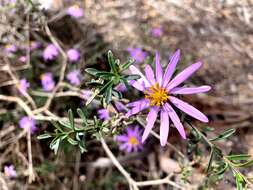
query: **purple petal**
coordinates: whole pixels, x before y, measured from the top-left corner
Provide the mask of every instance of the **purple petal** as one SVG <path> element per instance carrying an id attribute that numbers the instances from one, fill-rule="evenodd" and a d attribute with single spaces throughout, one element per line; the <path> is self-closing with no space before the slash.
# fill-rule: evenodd
<path id="1" fill-rule="evenodd" d="M 158 51 L 156 51 L 156 79 L 160 85 L 162 85 L 163 75 L 162 67 L 160 63 L 160 55 Z"/>
<path id="2" fill-rule="evenodd" d="M 140 103 L 135 105 L 133 108 L 126 113 L 126 116 L 129 117 L 132 115 L 133 115 L 149 107 L 149 103 L 146 101 L 140 101 Z"/>
<path id="3" fill-rule="evenodd" d="M 128 103 L 127 106 L 130 107 L 134 107 L 144 103 L 149 102 L 145 99 L 142 99 L 140 100 Z"/>
<path id="4" fill-rule="evenodd" d="M 145 86 L 149 86 L 149 83 L 145 76 L 141 73 L 139 69 L 132 65 L 129 67 L 129 68 L 132 73 L 133 74 L 140 75 L 141 78 L 137 80 L 140 84 L 144 84 Z"/>
<path id="5" fill-rule="evenodd" d="M 175 78 L 170 81 L 166 88 L 168 90 L 170 90 L 179 85 L 187 79 L 202 66 L 202 63 L 201 62 L 197 62 L 197 63 L 191 65 L 178 74 Z"/>
<path id="6" fill-rule="evenodd" d="M 116 137 L 117 142 L 118 141 L 127 142 L 128 141 L 128 137 L 125 135 L 120 135 Z"/>
<path id="7" fill-rule="evenodd" d="M 174 124 L 176 128 L 180 134 L 183 139 L 186 139 L 186 136 L 184 128 L 178 116 L 172 107 L 167 103 L 166 102 L 165 107 L 166 111 L 168 112 L 169 116 Z"/>
<path id="8" fill-rule="evenodd" d="M 147 78 L 151 85 L 154 85 L 156 82 L 154 77 L 154 73 L 150 65 L 146 65 L 145 69 L 145 73 Z"/>
<path id="9" fill-rule="evenodd" d="M 161 122 L 160 127 L 160 142 L 162 146 L 165 146 L 168 138 L 169 130 L 169 118 L 168 114 L 165 110 L 161 110 L 160 115 Z"/>
<path id="10" fill-rule="evenodd" d="M 208 118 L 201 112 L 192 106 L 185 102 L 175 97 L 170 96 L 169 99 L 175 106 L 187 114 L 203 122 L 208 122 Z"/>
<path id="11" fill-rule="evenodd" d="M 128 143 L 123 143 L 125 144 L 122 144 L 119 146 L 120 150 L 124 150 L 125 149 L 129 146 Z"/>
<path id="12" fill-rule="evenodd" d="M 147 120 L 147 124 L 144 131 L 142 138 L 142 144 L 145 141 L 153 127 L 156 120 L 159 109 L 158 107 L 152 107 L 149 113 L 148 112 Z"/>
<path id="13" fill-rule="evenodd" d="M 170 61 L 166 69 L 163 79 L 163 87 L 167 87 L 166 86 L 170 80 L 175 70 L 175 69 L 180 57 L 180 50 L 177 50 L 171 57 Z"/>
<path id="14" fill-rule="evenodd" d="M 175 94 L 193 94 L 206 92 L 210 90 L 211 88 L 210 86 L 204 85 L 206 86 L 192 87 L 187 88 L 181 87 L 176 87 L 171 90 L 170 93 Z"/>
<path id="15" fill-rule="evenodd" d="M 127 153 L 128 153 L 132 152 L 132 148 L 133 146 L 132 145 L 128 145 L 127 150 L 126 148 Z"/>
<path id="16" fill-rule="evenodd" d="M 140 91 L 144 91 L 145 89 L 145 85 L 138 82 L 139 81 L 134 81 L 131 85 L 135 88 Z"/>

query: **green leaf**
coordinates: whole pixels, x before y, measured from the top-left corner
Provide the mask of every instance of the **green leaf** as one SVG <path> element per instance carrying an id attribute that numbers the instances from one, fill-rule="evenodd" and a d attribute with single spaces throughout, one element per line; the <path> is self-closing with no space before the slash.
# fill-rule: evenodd
<path id="1" fill-rule="evenodd" d="M 226 162 L 223 167 L 219 168 L 218 172 L 215 173 L 215 175 L 223 175 L 226 170 L 227 170 L 229 166 Z"/>
<path id="2" fill-rule="evenodd" d="M 97 76 L 95 75 L 101 71 L 96 70 L 98 69 L 90 68 L 88 68 L 84 70 L 86 71 L 86 72 L 94 76 Z"/>
<path id="3" fill-rule="evenodd" d="M 52 135 L 48 133 L 43 134 L 38 136 L 37 137 L 38 140 L 50 138 L 52 137 Z"/>
<path id="4" fill-rule="evenodd" d="M 58 137 L 57 137 L 54 139 L 53 140 L 50 144 L 50 149 L 54 150 L 54 153 L 57 154 L 59 148 L 60 142 L 61 139 Z"/>
<path id="5" fill-rule="evenodd" d="M 71 126 L 71 127 L 75 132 L 75 128 L 74 119 L 73 113 L 71 109 L 69 109 L 68 112 L 68 116 Z"/>
<path id="6" fill-rule="evenodd" d="M 134 64 L 135 60 L 131 58 L 129 60 L 121 66 L 122 70 L 125 70 L 129 68 L 130 66 L 130 65 Z"/>
<path id="7" fill-rule="evenodd" d="M 238 167 L 248 167 L 253 165 L 253 160 L 248 160 L 250 161 L 247 161 L 243 163 L 233 163 L 233 166 Z"/>
<path id="8" fill-rule="evenodd" d="M 240 173 L 235 173 L 236 183 L 237 190 L 246 190 L 245 187 L 246 187 L 246 183 L 244 179 L 243 178 Z"/>
<path id="9" fill-rule="evenodd" d="M 62 134 L 64 132 L 61 127 L 57 122 L 53 121 L 51 121 L 51 122 L 57 130 L 61 132 Z"/>
<path id="10" fill-rule="evenodd" d="M 226 139 L 231 136 L 231 135 L 235 133 L 236 130 L 234 129 L 231 129 L 227 130 L 215 138 L 209 140 L 212 141 L 216 141 L 224 139 Z"/>
<path id="11" fill-rule="evenodd" d="M 231 161 L 240 160 L 247 160 L 252 156 L 248 154 L 239 154 L 237 155 L 229 155 L 225 157 Z"/>
<path id="12" fill-rule="evenodd" d="M 109 80 L 113 77 L 115 77 L 115 74 L 113 73 L 102 71 L 100 73 L 99 71 L 96 75 L 96 76 L 105 80 Z"/>
<path id="13" fill-rule="evenodd" d="M 79 144 L 78 143 L 78 141 L 71 139 L 73 138 L 68 138 L 67 140 L 70 144 L 75 145 Z"/>
<path id="14" fill-rule="evenodd" d="M 106 92 L 105 93 L 105 100 L 106 104 L 109 104 L 112 98 L 112 88 L 108 88 Z"/>
<path id="15" fill-rule="evenodd" d="M 87 124 L 87 119 L 83 111 L 79 108 L 78 107 L 77 112 L 79 116 L 82 120 L 84 124 L 85 127 Z"/>
<path id="16" fill-rule="evenodd" d="M 63 126 L 67 128 L 72 129 L 71 124 L 69 121 L 65 121 L 61 120 L 58 122 Z"/>
<path id="17" fill-rule="evenodd" d="M 110 67 L 114 74 L 115 73 L 116 74 L 117 73 L 116 64 L 114 60 L 113 55 L 111 50 L 109 50 L 108 53 L 108 60 Z"/>
<path id="18" fill-rule="evenodd" d="M 210 157 L 209 159 L 208 166 L 206 170 L 207 173 L 209 173 L 212 165 L 213 160 L 214 160 L 215 155 L 215 151 L 212 147 Z"/>
<path id="19" fill-rule="evenodd" d="M 109 81 L 108 83 L 103 86 L 100 90 L 100 93 L 104 93 L 102 92 L 107 91 L 107 89 L 111 88 L 113 84 L 113 81 Z"/>
<path id="20" fill-rule="evenodd" d="M 123 79 L 130 80 L 136 80 L 142 78 L 138 75 L 127 75 L 123 76 L 125 78 Z"/>

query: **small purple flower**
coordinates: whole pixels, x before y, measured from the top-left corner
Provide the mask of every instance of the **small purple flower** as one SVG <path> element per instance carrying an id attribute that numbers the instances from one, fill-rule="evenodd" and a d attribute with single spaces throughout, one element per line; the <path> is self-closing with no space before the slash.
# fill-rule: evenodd
<path id="1" fill-rule="evenodd" d="M 35 125 L 35 120 L 30 117 L 26 116 L 25 116 L 21 118 L 19 122 L 19 123 L 20 128 L 23 128 L 25 130 L 30 130 L 31 134 L 35 133 L 37 130 L 36 123 Z"/>
<path id="2" fill-rule="evenodd" d="M 156 38 L 162 37 L 161 36 L 163 32 L 163 30 L 161 26 L 153 28 L 151 30 L 151 35 Z"/>
<path id="3" fill-rule="evenodd" d="M 55 45 L 51 44 L 50 44 L 44 49 L 43 54 L 43 58 L 45 61 L 52 60 L 56 57 L 57 57 L 59 53 L 57 47 Z"/>
<path id="4" fill-rule="evenodd" d="M 155 62 L 156 66 L 155 75 L 153 70 L 150 65 L 146 65 L 145 70 L 145 77 L 135 66 L 131 65 L 130 68 L 132 74 L 137 74 L 141 76 L 141 78 L 134 82 L 132 86 L 145 94 L 145 97 L 140 100 L 127 104 L 131 108 L 127 114 L 129 116 L 136 114 L 145 109 L 149 108 L 150 110 L 147 116 L 147 124 L 144 132 L 142 138 L 143 143 L 147 138 L 154 125 L 160 111 L 160 142 L 163 147 L 166 144 L 168 136 L 169 130 L 169 118 L 174 124 L 174 125 L 179 132 L 183 139 L 186 139 L 186 136 L 184 128 L 177 114 L 171 104 L 192 117 L 206 123 L 208 119 L 205 115 L 195 108 L 187 103 L 175 97 L 174 95 L 183 95 L 200 93 L 209 91 L 211 88 L 210 86 L 190 87 L 181 87 L 182 83 L 186 80 L 202 66 L 202 62 L 198 62 L 189 66 L 177 75 L 172 79 L 172 76 L 174 72 L 180 56 L 180 52 L 179 50 L 174 54 L 172 56 L 170 62 L 167 67 L 164 74 L 160 62 L 160 57 L 158 51 L 156 54 L 156 58 Z"/>
<path id="5" fill-rule="evenodd" d="M 53 89 L 55 86 L 55 81 L 54 81 L 52 73 L 51 73 L 47 72 L 49 73 L 45 73 L 41 75 L 41 80 L 42 86 L 45 91 L 49 91 L 53 90 Z"/>
<path id="6" fill-rule="evenodd" d="M 74 62 L 78 61 L 80 58 L 80 53 L 77 49 L 71 48 L 73 49 L 69 49 L 67 52 L 67 54 L 69 61 Z"/>
<path id="7" fill-rule="evenodd" d="M 67 13 L 70 17 L 71 16 L 75 18 L 79 18 L 83 16 L 84 14 L 84 12 L 82 8 L 81 8 L 77 5 L 73 5 L 67 9 Z"/>
<path id="8" fill-rule="evenodd" d="M 31 41 L 30 44 L 30 50 L 34 50 L 39 48 L 41 45 L 39 42 L 35 41 Z"/>
<path id="9" fill-rule="evenodd" d="M 120 150 L 124 150 L 128 153 L 133 152 L 137 152 L 139 150 L 143 149 L 143 144 L 141 142 L 141 131 L 138 126 L 133 127 L 131 126 L 126 128 L 126 134 L 122 135 L 120 135 L 116 136 L 116 142 L 117 140 L 120 144 Z"/>
<path id="10" fill-rule="evenodd" d="M 137 63 L 141 63 L 144 62 L 147 56 L 147 53 L 140 48 L 128 48 L 127 50 L 130 54 L 131 57 L 135 60 L 136 60 Z"/>
<path id="11" fill-rule="evenodd" d="M 27 61 L 27 57 L 26 56 L 22 56 L 18 58 L 19 61 L 23 63 L 25 63 Z"/>
<path id="12" fill-rule="evenodd" d="M 9 54 L 14 53 L 17 51 L 17 46 L 13 44 L 9 44 L 5 45 L 5 51 L 4 49 L 5 53 Z"/>
<path id="13" fill-rule="evenodd" d="M 21 79 L 18 83 L 17 85 L 18 89 L 19 90 L 21 94 L 26 94 L 24 93 L 28 91 L 27 90 L 30 86 L 30 85 L 29 81 L 28 83 L 26 79 Z"/>
<path id="14" fill-rule="evenodd" d="M 13 165 L 8 165 L 10 166 L 4 166 L 4 172 L 5 176 L 11 179 L 18 177 L 17 176 L 16 170 L 15 170 Z"/>
<path id="15" fill-rule="evenodd" d="M 80 71 L 78 70 L 74 70 L 70 72 L 69 72 L 66 77 L 67 77 L 67 78 L 71 84 L 76 85 L 80 85 L 81 81 L 80 80 Z"/>
<path id="16" fill-rule="evenodd" d="M 110 119 L 110 117 L 109 110 L 105 109 L 100 109 L 97 111 L 98 115 L 99 119 L 100 119 L 105 121 Z"/>

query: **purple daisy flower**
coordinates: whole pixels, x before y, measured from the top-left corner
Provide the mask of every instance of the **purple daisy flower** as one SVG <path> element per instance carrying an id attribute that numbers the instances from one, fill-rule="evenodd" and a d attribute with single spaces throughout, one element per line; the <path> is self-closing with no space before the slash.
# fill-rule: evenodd
<path id="1" fill-rule="evenodd" d="M 147 56 L 147 53 L 140 48 L 128 48 L 127 50 L 130 54 L 131 57 L 138 63 L 144 62 Z"/>
<path id="2" fill-rule="evenodd" d="M 76 85 L 80 85 L 81 81 L 80 80 L 80 71 L 78 70 L 74 70 L 70 72 L 69 72 L 66 77 L 69 81 L 71 84 Z"/>
<path id="3" fill-rule="evenodd" d="M 51 44 L 50 44 L 44 49 L 43 54 L 43 58 L 45 61 L 52 60 L 57 56 L 58 56 L 59 53 L 57 47 L 55 45 Z"/>
<path id="4" fill-rule="evenodd" d="M 116 142 L 117 140 L 120 144 L 119 148 L 121 149 L 119 150 L 124 150 L 128 153 L 133 152 L 137 152 L 139 150 L 143 149 L 143 146 L 141 140 L 141 135 L 142 131 L 140 130 L 138 126 L 133 127 L 131 126 L 126 128 L 126 134 L 122 135 L 120 135 L 116 136 Z"/>
<path id="5" fill-rule="evenodd" d="M 13 165 L 8 165 L 10 166 L 4 166 L 4 172 L 5 176 L 11 179 L 18 177 L 17 176 L 16 170 L 15 170 Z"/>
<path id="6" fill-rule="evenodd" d="M 155 27 L 151 29 L 151 35 L 156 38 L 162 37 L 161 36 L 163 32 L 163 30 L 161 26 L 157 27 Z"/>
<path id="7" fill-rule="evenodd" d="M 160 111 L 160 142 L 163 147 L 166 144 L 168 136 L 169 130 L 169 120 L 171 119 L 177 129 L 182 137 L 182 138 L 186 139 L 185 131 L 181 122 L 177 114 L 170 104 L 171 103 L 176 107 L 190 116 L 203 122 L 208 122 L 208 119 L 205 115 L 195 108 L 187 103 L 177 98 L 172 95 L 187 94 L 193 94 L 210 91 L 211 87 L 210 86 L 190 87 L 180 87 L 180 85 L 201 67 L 203 63 L 198 62 L 189 66 L 177 75 L 172 79 L 171 79 L 174 72 L 180 56 L 180 52 L 179 50 L 174 54 L 172 56 L 170 62 L 167 67 L 164 74 L 160 62 L 160 57 L 158 51 L 156 54 L 156 66 L 155 75 L 150 65 L 146 65 L 145 71 L 146 77 L 134 66 L 130 66 L 130 69 L 133 74 L 137 74 L 142 77 L 132 84 L 132 86 L 140 91 L 144 92 L 145 96 L 143 99 L 127 104 L 131 108 L 127 115 L 130 116 L 136 114 L 144 109 L 151 108 L 147 116 L 147 124 L 144 132 L 142 138 L 142 142 L 144 142 L 148 136 L 153 127 L 156 120 Z"/>
<path id="8" fill-rule="evenodd" d="M 105 109 L 100 109 L 97 111 L 98 115 L 99 119 L 100 119 L 105 121 L 110 119 L 110 117 L 109 110 Z"/>
<path id="9" fill-rule="evenodd" d="M 30 87 L 30 83 L 26 81 L 28 80 L 25 79 L 21 79 L 18 83 L 17 85 L 18 89 L 22 95 L 23 94 L 26 92 L 28 91 L 26 90 Z"/>
<path id="10" fill-rule="evenodd" d="M 5 50 L 4 48 L 5 53 L 9 54 L 13 53 L 17 51 L 17 46 L 13 44 L 9 44 L 5 45 Z"/>
<path id="11" fill-rule="evenodd" d="M 54 81 L 52 73 L 51 73 L 47 72 L 49 73 L 45 73 L 41 75 L 41 80 L 42 86 L 45 91 L 49 91 L 53 90 L 53 89 L 55 86 L 55 81 Z"/>
<path id="12" fill-rule="evenodd" d="M 30 117 L 26 116 L 25 116 L 21 118 L 19 122 L 20 129 L 21 128 L 23 128 L 25 130 L 30 130 L 32 134 L 36 132 L 37 130 L 37 128 L 35 124 L 35 120 Z"/>
<path id="13" fill-rule="evenodd" d="M 84 12 L 82 8 L 81 8 L 77 5 L 73 5 L 67 9 L 67 13 L 70 17 L 71 16 L 75 18 L 79 18 L 83 16 L 84 14 Z"/>
<path id="14" fill-rule="evenodd" d="M 77 49 L 71 48 L 73 49 L 69 49 L 67 52 L 67 54 L 69 61 L 74 62 L 78 61 L 80 58 L 80 53 Z"/>

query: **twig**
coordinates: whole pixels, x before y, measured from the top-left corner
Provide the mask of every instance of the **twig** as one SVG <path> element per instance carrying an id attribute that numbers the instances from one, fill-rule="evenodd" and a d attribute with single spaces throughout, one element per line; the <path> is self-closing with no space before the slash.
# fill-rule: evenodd
<path id="1" fill-rule="evenodd" d="M 142 186 L 151 186 L 155 185 L 168 184 L 176 188 L 181 189 L 185 189 L 174 182 L 168 179 L 171 177 L 169 176 L 163 179 L 153 180 L 148 181 L 136 182 L 130 175 L 122 166 L 114 155 L 111 151 L 107 144 L 106 143 L 103 137 L 101 137 L 100 140 L 101 143 L 103 148 L 108 156 L 111 160 L 112 162 L 122 175 L 125 177 L 129 184 L 130 189 L 136 190 L 140 189 L 137 187 Z"/>
<path id="2" fill-rule="evenodd" d="M 108 156 L 112 161 L 113 163 L 124 177 L 125 177 L 129 184 L 130 188 L 130 189 L 137 190 L 138 190 L 138 188 L 135 182 L 131 177 L 129 174 L 122 166 L 118 161 L 117 159 L 113 154 L 107 145 L 103 137 L 101 137 L 100 140 L 101 143 L 103 148 Z"/>

